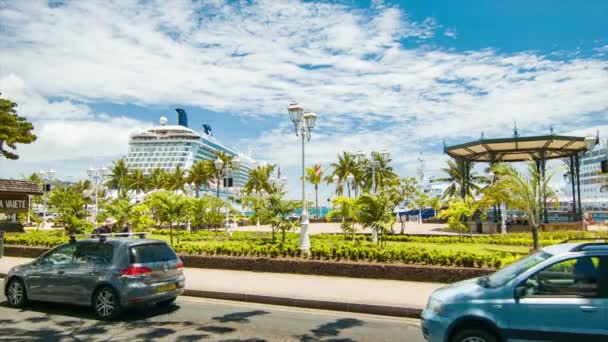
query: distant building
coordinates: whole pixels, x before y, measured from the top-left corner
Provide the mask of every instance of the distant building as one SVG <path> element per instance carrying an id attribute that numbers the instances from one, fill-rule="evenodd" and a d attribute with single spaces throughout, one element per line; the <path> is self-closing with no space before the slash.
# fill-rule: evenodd
<path id="1" fill-rule="evenodd" d="M 168 125 L 168 120 L 165 116 L 160 118 L 160 125 L 149 129 L 144 132 L 132 134 L 130 138 L 128 152 L 125 161 L 130 168 L 141 169 L 144 173 L 148 173 L 157 168 L 169 171 L 175 170 L 178 166 L 184 169 L 189 169 L 196 163 L 203 160 L 214 160 L 216 151 L 222 151 L 231 156 L 237 156 L 241 161 L 240 169 L 233 172 L 233 187 L 242 187 L 247 182 L 249 170 L 256 164 L 252 158 L 222 144 L 212 135 L 210 126 L 206 125 L 204 132 L 198 132 L 187 127 L 187 117 L 185 111 L 178 109 L 179 125 Z"/>

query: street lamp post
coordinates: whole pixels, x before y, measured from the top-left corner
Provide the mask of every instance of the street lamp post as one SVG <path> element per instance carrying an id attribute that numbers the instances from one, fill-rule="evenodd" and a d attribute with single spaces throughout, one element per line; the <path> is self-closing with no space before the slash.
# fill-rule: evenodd
<path id="1" fill-rule="evenodd" d="M 95 195 L 95 205 L 94 218 L 94 222 L 97 223 L 97 218 L 99 211 L 99 206 L 98 199 L 99 189 L 103 183 L 103 178 L 108 174 L 109 170 L 105 167 L 95 168 L 92 167 L 87 170 L 87 175 L 91 181 L 94 187 Z"/>
<path id="2" fill-rule="evenodd" d="M 219 178 L 223 177 L 233 173 L 235 170 L 239 170 L 240 166 L 240 160 L 236 155 L 232 160 L 232 165 L 227 165 L 218 157 L 214 162 L 214 166 L 217 172 L 218 176 L 217 181 L 218 181 L 217 190 L 218 188 L 217 195 L 219 198 Z M 225 231 L 230 237 L 231 234 L 230 229 L 230 215 L 229 217 L 230 202 L 228 199 L 226 202 L 226 220 L 224 225 Z M 226 181 L 226 187 L 230 187 L 229 183 Z"/>
<path id="3" fill-rule="evenodd" d="M 317 115 L 311 112 L 304 113 L 304 108 L 300 105 L 296 103 L 293 103 L 288 106 L 288 111 L 290 119 L 294 125 L 296 136 L 301 136 L 302 142 L 302 203 L 301 224 L 300 243 L 299 248 L 304 254 L 308 255 L 310 250 L 310 242 L 308 234 L 309 220 L 307 209 L 306 197 L 305 156 L 305 141 L 311 139 L 311 133 L 315 126 Z"/>
<path id="4" fill-rule="evenodd" d="M 57 172 L 52 169 L 48 169 L 50 170 L 42 170 L 38 171 L 38 174 L 42 180 L 47 181 L 49 182 L 53 180 Z M 43 204 L 44 208 L 43 213 L 43 220 L 45 220 L 48 213 L 47 206 L 47 202 L 48 196 L 46 193 L 46 183 L 45 185 L 43 197 Z M 43 222 L 44 225 L 44 221 Z"/>

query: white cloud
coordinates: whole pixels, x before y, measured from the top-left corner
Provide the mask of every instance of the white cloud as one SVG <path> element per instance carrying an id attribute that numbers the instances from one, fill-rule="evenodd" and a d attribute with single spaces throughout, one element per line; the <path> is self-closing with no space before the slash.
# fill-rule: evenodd
<path id="1" fill-rule="evenodd" d="M 0 90 L 19 100 L 20 108 L 34 119 L 51 118 L 76 121 L 61 123 L 75 135 L 80 126 L 95 131 L 99 141 L 107 141 L 103 127 L 114 129 L 119 138 L 100 153 L 119 153 L 124 150 L 128 128 L 142 123 L 102 117 L 91 111 L 87 103 L 97 101 L 152 105 L 177 103 L 241 115 L 282 116 L 286 103 L 295 98 L 319 114 L 319 126 L 310 145 L 310 160 L 329 161 L 342 149 L 392 149 L 400 169 L 412 170 L 412 153 L 433 147 L 432 161 L 441 159 L 440 142 L 444 137 L 455 140 L 467 137 L 478 137 L 483 130 L 487 137 L 508 136 L 515 121 L 527 133 L 546 131 L 551 124 L 559 131 L 585 128 L 604 120 L 608 105 L 608 61 L 598 57 L 555 60 L 532 52 L 504 54 L 491 49 L 467 52 L 447 51 L 425 43 L 440 30 L 448 37 L 456 34 L 431 18 L 418 22 L 411 20 L 402 9 L 377 0 L 370 9 L 355 9 L 346 5 L 294 1 L 262 1 L 246 4 L 238 2 L 154 1 L 124 1 L 95 2 L 72 1 L 55 8 L 48 8 L 45 2 L 19 1 L 0 7 L 0 49 L 11 53 L 0 54 Z M 262 157 L 295 166 L 299 161 L 298 142 L 286 125 L 263 134 L 255 142 L 263 152 Z M 55 159 L 66 157 L 61 148 L 67 140 L 50 143 Z M 59 122 L 40 124 L 40 136 L 56 132 Z M 72 144 L 83 142 L 76 136 Z"/>

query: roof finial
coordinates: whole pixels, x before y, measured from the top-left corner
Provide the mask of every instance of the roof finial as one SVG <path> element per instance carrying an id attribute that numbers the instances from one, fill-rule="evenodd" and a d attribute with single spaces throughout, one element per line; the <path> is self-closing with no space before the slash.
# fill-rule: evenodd
<path id="1" fill-rule="evenodd" d="M 550 127 L 550 135 L 554 135 L 554 129 L 552 125 Z"/>
<path id="2" fill-rule="evenodd" d="M 514 129 L 514 137 L 517 138 L 519 137 L 519 134 L 517 126 L 517 122 L 515 120 Z"/>
<path id="3" fill-rule="evenodd" d="M 481 133 L 480 140 L 484 140 L 485 138 L 483 130 Z"/>

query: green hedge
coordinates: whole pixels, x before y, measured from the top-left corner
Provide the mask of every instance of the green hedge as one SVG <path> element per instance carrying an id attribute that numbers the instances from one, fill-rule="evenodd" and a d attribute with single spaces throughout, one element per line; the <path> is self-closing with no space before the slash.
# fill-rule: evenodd
<path id="1" fill-rule="evenodd" d="M 482 253 L 474 251 L 458 251 L 435 249 L 427 244 L 433 243 L 439 246 L 456 243 L 465 243 L 523 246 L 531 246 L 530 233 L 515 234 L 476 237 L 472 239 L 455 236 L 444 236 L 432 237 L 387 235 L 385 239 L 392 242 L 384 248 L 380 248 L 369 241 L 369 236 L 357 235 L 354 242 L 342 235 L 334 234 L 312 235 L 310 258 L 317 260 L 336 260 L 376 262 L 397 262 L 401 263 L 449 266 L 498 268 L 510 263 L 519 258 L 521 254 L 506 252 Z M 270 232 L 234 232 L 231 237 L 222 232 L 201 231 L 197 232 L 174 231 L 175 236 L 179 235 L 180 243 L 173 246 L 178 253 L 194 255 L 211 255 L 258 257 L 301 257 L 298 247 L 299 235 L 295 233 L 286 233 L 286 243 L 272 242 Z M 5 245 L 19 245 L 52 247 L 68 241 L 68 236 L 60 231 L 31 231 L 27 233 L 8 233 L 5 237 Z M 549 233 L 541 233 L 541 246 L 557 243 L 569 238 L 598 237 L 608 237 L 608 233 L 576 232 L 553 232 Z M 150 232 L 165 237 L 169 234 L 168 230 L 150 230 Z M 412 243 L 425 243 L 425 246 L 412 246 Z M 402 245 L 398 242 L 411 243 Z"/>

